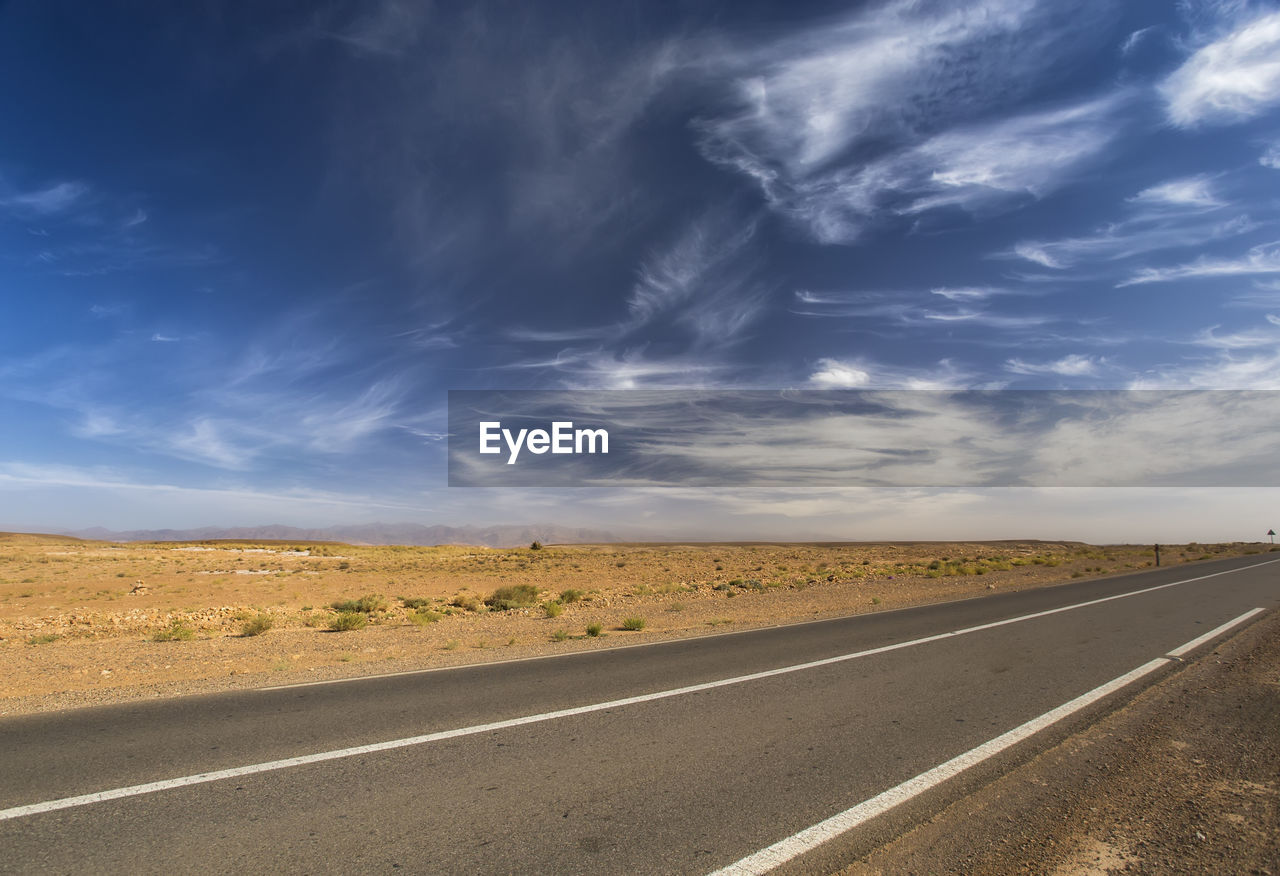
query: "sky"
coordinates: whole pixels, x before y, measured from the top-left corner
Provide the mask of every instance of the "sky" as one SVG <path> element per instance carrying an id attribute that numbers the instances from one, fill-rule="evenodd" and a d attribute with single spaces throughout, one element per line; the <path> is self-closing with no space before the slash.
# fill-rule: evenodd
<path id="1" fill-rule="evenodd" d="M 8 0 L 0 15 L 0 525 L 26 529 L 179 528 L 209 525 L 551 522 L 678 538 L 1081 538 L 1095 541 L 1256 540 L 1280 521 L 1280 491 L 1264 487 L 928 489 L 798 485 L 772 488 L 448 488 L 446 477 L 447 392 L 452 389 L 1280 389 L 1280 4 L 1239 0 L 802 2 L 432 3 L 405 0 L 299 3 L 70 3 Z"/>

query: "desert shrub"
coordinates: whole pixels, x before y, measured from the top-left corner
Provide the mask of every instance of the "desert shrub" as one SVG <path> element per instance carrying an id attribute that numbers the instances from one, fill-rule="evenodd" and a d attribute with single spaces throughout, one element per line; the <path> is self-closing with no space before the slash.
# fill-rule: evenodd
<path id="1" fill-rule="evenodd" d="M 158 631 L 152 635 L 151 639 L 156 642 L 177 641 L 184 641 L 191 640 L 195 635 L 194 630 L 179 620 L 175 620 L 170 623 L 169 627 Z"/>
<path id="2" fill-rule="evenodd" d="M 570 637 L 567 631 L 563 629 L 559 629 L 554 632 L 551 637 L 554 641 L 559 642 L 565 641 Z"/>
<path id="3" fill-rule="evenodd" d="M 458 594 L 451 600 L 451 605 L 472 612 L 479 611 L 483 605 L 476 596 L 469 594 Z"/>
<path id="4" fill-rule="evenodd" d="M 563 613 L 564 607 L 560 602 L 555 601 L 551 601 L 544 604 L 543 607 L 545 613 L 548 618 L 553 618 L 558 617 Z"/>
<path id="5" fill-rule="evenodd" d="M 586 626 L 586 634 L 590 637 L 598 637 L 602 631 L 602 625 L 599 623 L 592 623 Z"/>
<path id="6" fill-rule="evenodd" d="M 644 629 L 646 622 L 644 618 L 634 616 L 625 618 L 622 622 L 621 629 L 629 631 L 638 631 Z"/>
<path id="7" fill-rule="evenodd" d="M 366 614 L 356 611 L 340 611 L 330 622 L 328 628 L 332 631 L 350 631 L 364 628 L 368 623 L 368 618 Z"/>
<path id="8" fill-rule="evenodd" d="M 561 592 L 560 597 L 560 601 L 566 604 L 578 602 L 582 599 L 582 591 L 575 589 L 566 589 Z"/>
<path id="9" fill-rule="evenodd" d="M 357 599 L 339 600 L 332 603 L 331 608 L 340 613 L 371 613 L 377 611 L 387 611 L 388 603 L 384 597 L 374 594 L 368 594 Z"/>
<path id="10" fill-rule="evenodd" d="M 421 608 L 409 615 L 409 620 L 416 625 L 423 626 L 437 622 L 441 619 L 442 615 L 438 612 L 423 608 Z"/>
<path id="11" fill-rule="evenodd" d="M 496 590 L 484 601 L 491 609 L 503 611 L 519 608 L 529 607 L 536 604 L 538 591 L 536 586 L 528 584 L 519 584 L 502 587 Z"/>
<path id="12" fill-rule="evenodd" d="M 241 626 L 241 636 L 246 637 L 251 637 L 259 635 L 267 631 L 272 628 L 274 621 L 273 617 L 269 614 L 265 612 L 260 612 L 254 616 L 245 620 Z"/>
<path id="13" fill-rule="evenodd" d="M 57 640 L 62 637 L 60 635 L 51 633 L 32 636 L 27 639 L 27 643 L 31 645 L 47 644 Z"/>
<path id="14" fill-rule="evenodd" d="M 543 549 L 543 545 L 540 541 L 534 540 L 530 545 L 530 550 L 538 551 Z"/>
<path id="15" fill-rule="evenodd" d="M 428 607 L 432 604 L 432 600 L 428 598 L 410 597 L 399 596 L 399 598 L 405 608 L 412 609 L 419 609 Z"/>

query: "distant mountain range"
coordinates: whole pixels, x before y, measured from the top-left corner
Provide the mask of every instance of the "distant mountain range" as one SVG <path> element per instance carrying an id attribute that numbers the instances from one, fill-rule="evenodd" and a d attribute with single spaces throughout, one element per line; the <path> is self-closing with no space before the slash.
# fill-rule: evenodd
<path id="1" fill-rule="evenodd" d="M 217 539 L 244 540 L 330 541 L 353 544 L 414 545 L 460 544 L 495 547 L 511 547 L 527 545 L 536 540 L 548 544 L 619 542 L 624 540 L 607 531 L 546 524 L 475 526 L 424 525 L 408 523 L 368 524 L 309 529 L 280 525 L 241 527 L 206 527 L 182 530 L 174 529 L 118 531 L 97 527 L 65 533 L 80 538 L 111 541 L 197 541 Z"/>

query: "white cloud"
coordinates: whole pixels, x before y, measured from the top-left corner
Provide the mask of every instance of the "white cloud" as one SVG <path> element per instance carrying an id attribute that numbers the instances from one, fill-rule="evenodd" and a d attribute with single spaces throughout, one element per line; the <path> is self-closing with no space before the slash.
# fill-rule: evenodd
<path id="1" fill-rule="evenodd" d="M 816 370 L 810 375 L 809 382 L 816 387 L 824 389 L 848 389 L 865 387 L 870 383 L 871 377 L 868 371 L 855 365 L 837 360 L 824 358 L 818 361 Z"/>
<path id="2" fill-rule="evenodd" d="M 1006 370 L 1023 375 L 1055 375 L 1067 377 L 1091 376 L 1097 374 L 1100 365 L 1106 361 L 1079 354 L 1070 354 L 1058 360 L 1044 363 L 1030 363 L 1018 358 L 1009 359 L 1005 364 Z"/>
<path id="3" fill-rule="evenodd" d="M 1105 226 L 1093 235 L 1065 238 L 1052 241 L 1021 241 L 1008 252 L 994 254 L 998 258 L 1018 257 L 1055 270 L 1066 269 L 1086 261 L 1117 260 L 1164 249 L 1199 246 L 1208 241 L 1238 236 L 1256 229 L 1259 225 L 1244 214 L 1224 221 L 1207 221 L 1194 215 L 1176 214 L 1156 216 L 1145 215 Z"/>
<path id="4" fill-rule="evenodd" d="M 711 339 L 715 331 L 731 337 L 748 322 L 758 306 L 758 296 L 751 296 L 749 280 L 745 275 L 741 259 L 755 232 L 755 223 L 733 224 L 727 216 L 709 215 L 687 225 L 670 245 L 654 253 L 641 264 L 637 280 L 627 302 L 634 324 L 643 324 L 665 315 L 680 314 L 704 337 Z M 730 313 L 720 314 L 726 305 Z"/>
<path id="5" fill-rule="evenodd" d="M 1280 170 L 1280 143 L 1276 143 L 1268 147 L 1259 158 L 1259 163 L 1263 166 L 1271 169 Z"/>
<path id="6" fill-rule="evenodd" d="M 1217 208 L 1225 205 L 1214 194 L 1211 187 L 1211 177 L 1203 174 L 1195 176 L 1170 180 L 1143 190 L 1129 200 L 1140 204 L 1167 205 L 1178 207 L 1190 207 Z"/>
<path id="7" fill-rule="evenodd" d="M 64 181 L 42 189 L 25 192 L 20 192 L 0 197 L 0 206 L 39 216 L 48 216 L 63 212 L 71 208 L 87 194 L 88 187 L 78 182 Z"/>
<path id="8" fill-rule="evenodd" d="M 1280 273 L 1280 240 L 1252 247 L 1245 256 L 1235 259 L 1223 259 L 1202 257 L 1191 263 L 1163 268 L 1144 268 L 1116 286 L 1119 287 L 1192 278 Z"/>
<path id="9" fill-rule="evenodd" d="M 1149 26 L 1130 33 L 1120 48 L 1123 55 L 1129 55 L 1146 37 L 1149 34 L 1156 29 L 1156 26 Z"/>
<path id="10" fill-rule="evenodd" d="M 932 294 L 940 296 L 952 301 L 980 301 L 985 300 L 995 295 L 1004 294 L 1006 290 L 990 287 L 939 287 L 929 290 Z"/>
<path id="11" fill-rule="evenodd" d="M 1232 123 L 1255 117 L 1280 101 L 1280 12 L 1273 12 L 1250 21 L 1223 38 L 1202 47 L 1160 84 L 1159 90 L 1166 102 L 1166 114 L 1174 124 L 1185 127 L 1205 122 Z"/>
<path id="12" fill-rule="evenodd" d="M 821 358 L 815 364 L 815 369 L 809 378 L 809 384 L 815 389 L 900 389 L 925 390 L 966 388 L 974 384 L 974 376 L 962 371 L 949 359 L 941 360 L 935 368 L 910 369 L 872 363 L 864 359 L 843 360 L 835 358 Z"/>
<path id="13" fill-rule="evenodd" d="M 1265 352 L 1252 353 L 1224 350 L 1215 357 L 1190 362 L 1159 366 L 1146 371 L 1131 382 L 1130 389 L 1229 389 L 1280 390 L 1280 350 L 1273 349 Z"/>
<path id="14" fill-rule="evenodd" d="M 772 208 L 800 222 L 821 243 L 849 242 L 875 218 L 951 206 L 972 210 L 1009 195 L 1041 195 L 1059 185 L 1072 169 L 1101 151 L 1117 133 L 1116 96 L 1061 109 L 1019 114 L 1006 110 L 1071 45 L 1074 29 L 1086 29 L 1103 6 L 1081 8 L 1068 27 L 1046 25 L 1044 17 L 1053 14 L 1052 4 L 1023 0 L 993 0 L 950 9 L 900 0 L 753 51 L 731 54 L 730 60 L 740 71 L 737 80 L 740 113 L 702 122 L 704 156 L 749 178 L 759 185 Z"/>
<path id="15" fill-rule="evenodd" d="M 925 164 L 933 167 L 928 180 L 946 190 L 979 188 L 1039 195 L 1053 187 L 1061 173 L 1100 151 L 1117 133 L 1113 124 L 1105 123 L 1116 105 L 1115 99 L 1100 99 L 1060 109 L 1015 116 L 990 124 L 947 132 L 923 144 L 918 151 Z M 948 201 L 951 197 L 943 195 L 922 198 L 913 209 Z"/>
<path id="16" fill-rule="evenodd" d="M 1262 328 L 1222 334 L 1217 333 L 1218 326 L 1214 326 L 1202 331 L 1195 339 L 1195 343 L 1202 346 L 1225 350 L 1257 349 L 1263 347 L 1272 347 L 1280 349 L 1280 333 Z M 1269 314 L 1264 318 L 1272 325 L 1280 325 L 1280 320 Z"/>
<path id="17" fill-rule="evenodd" d="M 1013 253 L 1022 258 L 1052 269 L 1060 269 L 1068 266 L 1050 253 L 1046 246 L 1052 246 L 1041 243 L 1020 242 L 1014 246 Z"/>
<path id="18" fill-rule="evenodd" d="M 1113 116 L 1121 97 L 1090 101 L 1063 109 L 1024 114 L 944 132 L 916 146 L 852 166 L 825 171 L 786 184 L 780 180 L 765 189 L 773 207 L 805 224 L 816 239 L 824 243 L 849 242 L 857 238 L 868 224 L 886 215 L 911 215 L 946 207 L 975 211 L 1020 197 L 1041 197 L 1061 185 L 1084 162 L 1099 155 L 1119 132 L 1119 123 Z"/>

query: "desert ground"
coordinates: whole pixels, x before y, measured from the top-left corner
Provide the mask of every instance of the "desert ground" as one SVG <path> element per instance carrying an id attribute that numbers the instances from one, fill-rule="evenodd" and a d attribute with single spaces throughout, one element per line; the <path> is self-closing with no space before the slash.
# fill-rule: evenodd
<path id="1" fill-rule="evenodd" d="M 362 546 L 327 543 L 112 543 L 27 534 L 0 534 L 0 715 L 234 688 L 257 687 L 570 652 L 912 606 L 1138 570 L 1154 564 L 1153 547 L 1041 541 L 784 544 L 767 543 L 554 545 L 515 548 Z M 1161 545 L 1163 566 L 1272 550 L 1270 544 Z"/>

